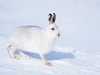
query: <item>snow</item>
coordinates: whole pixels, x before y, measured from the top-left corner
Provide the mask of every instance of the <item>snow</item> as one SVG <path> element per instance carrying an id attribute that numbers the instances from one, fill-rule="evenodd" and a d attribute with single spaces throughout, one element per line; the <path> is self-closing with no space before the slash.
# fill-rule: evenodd
<path id="1" fill-rule="evenodd" d="M 38 1 L 29 0 L 31 1 L 23 0 L 19 0 L 15 1 L 11 0 L 7 1 L 8 0 L 1 0 L 0 3 L 0 54 L 0 75 L 100 75 L 100 34 L 99 36 L 100 28 L 100 1 L 98 0 L 55 0 L 45 1 L 47 0 L 40 1 L 36 0 Z M 39 55 L 31 52 L 25 52 L 27 51 L 23 52 L 31 57 L 31 59 L 28 59 L 20 58 L 20 60 L 11 59 L 9 56 L 7 49 L 7 47 L 9 44 L 7 39 L 10 31 L 11 31 L 11 29 L 17 26 L 28 25 L 37 25 L 44 28 L 46 27 L 47 23 L 48 13 L 50 12 L 55 12 L 57 15 L 57 19 L 56 23 L 60 30 L 61 34 L 60 38 L 58 38 L 54 47 L 51 52 L 45 55 L 46 59 L 54 65 L 52 66 L 47 66 L 42 63 Z M 15 50 L 15 54 L 19 56 L 18 52 L 16 51 Z"/>
<path id="2" fill-rule="evenodd" d="M 22 74 L 27 75 L 41 75 L 39 74 L 46 75 L 67 75 L 65 74 L 70 75 L 81 75 L 79 74 L 84 75 L 84 74 L 87 75 L 99 75 L 100 73 L 100 55 L 96 55 L 93 53 L 90 54 L 84 51 L 85 50 L 81 51 L 75 50 L 71 48 L 63 47 L 57 47 L 55 46 L 53 50 L 53 51 L 46 55 L 45 55 L 49 62 L 50 62 L 54 65 L 52 66 L 47 66 L 42 63 L 38 54 L 36 54 L 29 52 L 24 52 L 32 58 L 30 59 L 26 59 L 22 58 L 19 60 L 12 59 L 9 57 L 7 49 L 6 49 L 8 45 L 7 41 L 5 37 L 6 36 L 1 36 L 0 39 L 0 52 L 1 50 L 0 59 L 0 74 L 3 75 L 24 75 Z M 18 55 L 16 51 L 14 51 L 16 52 L 14 53 Z"/>

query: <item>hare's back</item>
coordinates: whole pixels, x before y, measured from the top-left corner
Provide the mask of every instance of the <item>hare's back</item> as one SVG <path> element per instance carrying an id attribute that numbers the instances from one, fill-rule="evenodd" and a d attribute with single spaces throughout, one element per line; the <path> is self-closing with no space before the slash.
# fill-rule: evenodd
<path id="1" fill-rule="evenodd" d="M 28 41 L 26 40 L 31 40 L 34 39 L 32 38 L 37 39 L 38 36 L 38 38 L 41 37 L 43 34 L 43 29 L 39 27 L 35 26 L 19 26 L 21 27 L 17 27 L 13 29 L 10 35 L 10 41 L 13 42 L 17 43 L 21 42 L 25 42 L 25 40 Z"/>
<path id="2" fill-rule="evenodd" d="M 20 26 L 15 28 L 11 31 L 14 32 L 18 32 L 27 33 L 31 32 L 29 33 L 34 32 L 36 31 L 36 32 L 41 30 L 43 29 L 37 26 Z"/>

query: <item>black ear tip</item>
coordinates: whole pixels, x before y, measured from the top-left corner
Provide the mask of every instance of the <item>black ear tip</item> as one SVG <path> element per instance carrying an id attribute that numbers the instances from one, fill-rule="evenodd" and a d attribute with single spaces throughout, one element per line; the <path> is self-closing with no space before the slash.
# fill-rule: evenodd
<path id="1" fill-rule="evenodd" d="M 52 16 L 51 12 L 50 14 L 49 12 L 49 16 Z"/>
<path id="2" fill-rule="evenodd" d="M 53 15 L 56 15 L 54 12 Z"/>

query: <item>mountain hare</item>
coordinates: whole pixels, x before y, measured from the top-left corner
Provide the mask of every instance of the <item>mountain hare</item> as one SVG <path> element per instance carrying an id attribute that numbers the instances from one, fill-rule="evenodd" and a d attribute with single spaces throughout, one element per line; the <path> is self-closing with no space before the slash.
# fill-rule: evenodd
<path id="1" fill-rule="evenodd" d="M 22 50 L 25 50 L 31 52 L 38 53 L 40 56 L 42 60 L 42 61 L 45 65 L 52 66 L 52 64 L 45 59 L 44 54 L 48 53 L 49 52 L 50 52 L 53 47 L 56 40 L 56 37 L 57 39 L 60 35 L 60 33 L 58 27 L 55 25 L 56 15 L 55 13 L 51 14 L 50 12 L 49 16 L 49 20 L 48 18 L 49 23 L 46 29 L 40 28 L 42 27 L 34 26 L 21 26 L 17 27 L 12 30 L 10 35 L 9 38 L 10 44 L 7 49 L 8 49 L 8 52 L 11 58 L 15 59 L 19 59 L 19 57 L 15 55 L 13 50 L 17 49 L 21 57 L 27 58 L 31 58 L 30 57 L 22 52 Z"/>

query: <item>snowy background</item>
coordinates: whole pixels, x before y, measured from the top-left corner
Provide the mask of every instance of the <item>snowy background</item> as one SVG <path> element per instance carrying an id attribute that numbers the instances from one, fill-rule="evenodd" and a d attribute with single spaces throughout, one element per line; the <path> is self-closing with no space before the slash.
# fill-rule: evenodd
<path id="1" fill-rule="evenodd" d="M 13 0 L 0 0 L 0 54 L 0 75 L 85 75 L 100 75 L 100 0 L 40 0 Z M 27 59 L 15 60 L 10 58 L 8 54 L 7 49 L 8 43 L 7 38 L 11 30 L 12 29 L 17 26 L 28 25 L 37 25 L 44 28 L 47 27 L 48 23 L 48 14 L 54 12 L 57 14 L 57 18 L 56 23 L 60 30 L 61 34 L 60 38 L 57 39 L 55 46 L 52 51 L 49 54 L 45 55 L 48 61 L 50 61 L 53 65 L 54 66 L 50 67 L 43 65 L 38 54 L 31 53 L 29 52 L 24 52 L 27 54 L 32 57 L 30 58 L 32 59 Z M 16 54 L 18 53 L 16 52 L 15 52 Z"/>

